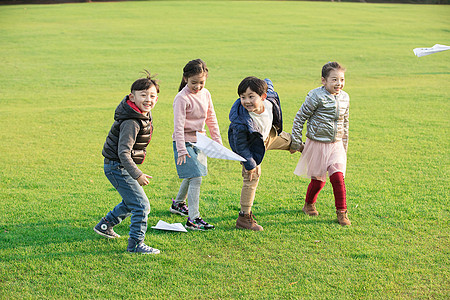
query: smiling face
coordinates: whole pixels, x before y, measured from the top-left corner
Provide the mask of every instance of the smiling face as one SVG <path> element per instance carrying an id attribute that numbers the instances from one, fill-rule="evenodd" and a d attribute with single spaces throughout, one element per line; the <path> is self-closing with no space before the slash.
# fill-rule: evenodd
<path id="1" fill-rule="evenodd" d="M 206 84 L 207 74 L 206 72 L 202 72 L 202 73 L 185 78 L 186 82 L 187 80 L 187 85 L 191 92 L 195 94 L 202 90 Z"/>
<path id="2" fill-rule="evenodd" d="M 259 95 L 248 87 L 246 91 L 243 93 L 239 95 L 241 103 L 248 112 L 253 112 L 257 114 L 260 114 L 264 112 L 264 105 L 263 101 L 266 99 L 267 95 L 268 94 L 264 93 L 261 96 Z"/>
<path id="3" fill-rule="evenodd" d="M 331 95 L 336 95 L 340 93 L 344 87 L 345 83 L 345 78 L 344 71 L 343 71 L 339 69 L 333 69 L 335 70 L 331 70 L 327 77 L 325 78 L 322 77 L 322 83 L 323 85 Z"/>
<path id="4" fill-rule="evenodd" d="M 131 93 L 129 95 L 130 101 L 131 101 L 144 113 L 150 112 L 154 107 L 156 104 L 158 98 L 157 91 L 156 87 L 153 85 L 146 90 L 135 90 Z"/>
<path id="5" fill-rule="evenodd" d="M 330 94 L 335 95 L 339 94 L 342 89 L 343 89 L 345 84 L 345 80 L 344 71 L 343 71 L 339 69 L 335 69 L 331 70 L 326 78 L 322 77 L 322 83 L 323 85 Z"/>

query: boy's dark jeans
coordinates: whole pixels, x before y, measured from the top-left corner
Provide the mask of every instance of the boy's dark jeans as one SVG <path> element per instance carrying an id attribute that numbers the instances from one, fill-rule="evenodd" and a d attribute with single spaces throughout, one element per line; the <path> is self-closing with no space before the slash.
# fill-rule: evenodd
<path id="1" fill-rule="evenodd" d="M 137 180 L 133 179 L 125 169 L 121 166 L 119 162 L 114 161 L 110 161 L 104 164 L 104 171 L 106 176 L 122 197 L 122 202 L 115 206 L 113 210 L 106 215 L 106 220 L 115 226 L 124 220 L 126 217 L 131 216 L 131 223 L 129 236 L 138 242 L 143 241 L 147 230 L 147 221 L 150 210 L 150 206 L 149 201 L 143 189 L 139 184 Z"/>

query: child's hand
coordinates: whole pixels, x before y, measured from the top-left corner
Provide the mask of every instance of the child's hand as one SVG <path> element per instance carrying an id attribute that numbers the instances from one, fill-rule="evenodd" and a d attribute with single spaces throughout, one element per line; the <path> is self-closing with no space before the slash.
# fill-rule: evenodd
<path id="1" fill-rule="evenodd" d="M 180 165 L 181 165 L 185 163 L 186 163 L 186 156 L 190 158 L 192 157 L 188 154 L 184 154 L 186 155 L 182 155 L 177 158 L 177 163 L 175 164 Z"/>
<path id="2" fill-rule="evenodd" d="M 246 172 L 247 172 L 249 176 L 249 180 L 252 181 L 254 176 L 255 174 L 256 176 L 256 168 L 255 168 L 251 170 L 246 170 Z"/>
<path id="3" fill-rule="evenodd" d="M 300 152 L 302 152 L 304 149 L 304 145 L 306 144 L 303 143 L 299 146 L 301 147 L 297 150 Z"/>
<path id="4" fill-rule="evenodd" d="M 302 152 L 304 148 L 304 144 L 302 144 L 300 145 L 298 150 L 293 150 L 291 149 L 289 150 L 291 154 L 294 154 L 296 152 Z"/>
<path id="5" fill-rule="evenodd" d="M 138 182 L 141 186 L 145 186 L 149 184 L 149 180 L 147 180 L 152 178 L 153 177 L 146 174 L 142 174 L 137 180 Z"/>

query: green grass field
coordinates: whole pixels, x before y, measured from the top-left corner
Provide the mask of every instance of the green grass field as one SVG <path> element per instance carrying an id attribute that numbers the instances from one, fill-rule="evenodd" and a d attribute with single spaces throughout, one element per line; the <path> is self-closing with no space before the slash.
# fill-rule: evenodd
<path id="1" fill-rule="evenodd" d="M 411 49 L 450 43 L 450 6 L 438 6 L 316 2 L 200 2 L 153 1 L 147 2 L 91 3 L 51 5 L 0 6 L 0 299 L 429 299 L 446 299 L 450 298 L 449 245 L 449 173 L 450 51 L 417 58 Z M 179 183 L 174 166 L 171 137 L 173 126 L 172 103 L 186 62 L 196 58 L 204 58 L 210 70 L 207 87 L 212 94 L 223 138 L 227 145 L 228 112 L 237 95 L 237 85 L 245 76 L 271 77 L 282 101 L 285 131 L 290 131 L 294 117 L 308 91 L 320 85 L 320 69 L 325 62 L 337 60 L 347 67 L 345 90 L 351 95 L 350 136 L 346 185 L 351 227 L 343 228 L 336 223 L 331 185 L 327 183 L 318 200 L 319 217 L 311 218 L 301 212 L 308 181 L 292 174 L 300 155 L 274 151 L 267 154 L 262 165 L 263 172 L 253 210 L 265 232 L 250 232 L 233 229 L 238 212 L 241 182 L 240 167 L 237 162 L 209 159 L 209 173 L 202 185 L 200 210 L 206 220 L 217 226 L 214 232 L 169 233 L 148 229 L 146 243 L 161 250 L 158 256 L 131 255 L 125 252 L 129 219 L 115 229 L 123 238 L 108 241 L 95 234 L 91 228 L 121 200 L 103 174 L 101 149 L 113 119 L 114 109 L 144 68 L 159 74 L 161 89 L 159 101 L 153 112 L 155 130 L 143 171 L 153 176 L 151 184 L 145 188 L 151 203 L 149 227 L 161 220 L 172 223 L 186 221 L 169 213 L 170 199 L 176 195 Z"/>

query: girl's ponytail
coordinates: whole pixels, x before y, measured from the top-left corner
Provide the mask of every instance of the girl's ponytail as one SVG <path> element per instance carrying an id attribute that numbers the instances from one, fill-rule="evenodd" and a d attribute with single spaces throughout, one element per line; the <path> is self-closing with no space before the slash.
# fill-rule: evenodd
<path id="1" fill-rule="evenodd" d="M 200 59 L 195 59 L 197 60 L 192 60 L 187 63 L 183 69 L 183 76 L 179 87 L 179 91 L 180 91 L 186 86 L 187 82 L 187 80 L 189 77 L 204 73 L 208 74 L 208 69 L 205 62 L 204 61 Z"/>
<path id="2" fill-rule="evenodd" d="M 186 86 L 187 82 L 184 77 L 183 75 L 179 88 L 178 92 L 179 91 L 180 91 Z"/>

